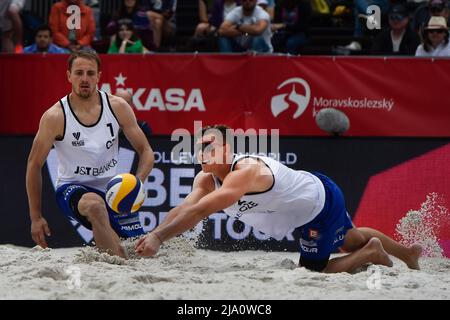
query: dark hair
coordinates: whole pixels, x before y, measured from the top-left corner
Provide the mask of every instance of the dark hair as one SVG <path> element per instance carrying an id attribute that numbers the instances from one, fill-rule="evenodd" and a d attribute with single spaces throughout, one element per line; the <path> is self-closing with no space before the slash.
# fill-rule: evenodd
<path id="1" fill-rule="evenodd" d="M 424 28 L 422 37 L 423 39 L 423 45 L 424 49 L 426 52 L 430 52 L 431 51 L 433 47 L 431 42 L 429 38 L 428 37 L 428 30 Z M 449 30 L 447 29 L 443 29 L 445 33 L 446 37 L 445 35 L 444 43 L 446 46 L 449 42 Z"/>
<path id="2" fill-rule="evenodd" d="M 216 125 L 208 126 L 204 126 L 201 130 L 201 134 L 204 135 L 206 131 L 210 130 L 214 130 L 220 132 L 221 137 L 223 142 L 226 143 L 231 143 L 231 141 L 228 141 L 225 139 L 230 138 L 234 139 L 234 135 L 232 135 L 229 137 L 227 137 L 227 130 L 229 133 L 233 133 L 233 129 L 230 127 L 226 125 L 222 124 L 218 124 Z"/>
<path id="3" fill-rule="evenodd" d="M 41 25 L 36 29 L 35 36 L 41 31 L 49 31 L 50 35 L 50 37 L 52 37 L 52 33 L 53 34 L 51 29 L 47 24 L 43 24 Z"/>
<path id="4" fill-rule="evenodd" d="M 89 60 L 93 60 L 97 63 L 98 71 L 100 71 L 101 64 L 100 59 L 96 52 L 92 50 L 81 50 L 73 52 L 72 52 L 68 60 L 68 70 L 71 71 L 72 66 L 75 59 L 80 58 L 88 59 Z"/>
<path id="5" fill-rule="evenodd" d="M 122 40 L 119 36 L 119 33 L 122 26 L 126 26 L 127 28 L 128 29 L 132 31 L 132 36 L 130 40 L 133 41 L 139 40 L 138 39 L 138 37 L 135 31 L 133 21 L 130 19 L 119 19 L 117 23 L 118 29 L 117 29 L 115 42 L 117 47 L 120 48 Z M 129 46 L 128 42 L 127 45 L 128 46 Z"/>

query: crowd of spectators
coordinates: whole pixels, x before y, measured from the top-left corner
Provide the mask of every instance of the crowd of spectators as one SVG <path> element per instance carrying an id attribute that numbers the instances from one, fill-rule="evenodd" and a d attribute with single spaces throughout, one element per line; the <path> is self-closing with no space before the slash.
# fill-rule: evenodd
<path id="1" fill-rule="evenodd" d="M 353 33 L 350 44 L 343 46 L 348 54 L 356 54 L 360 51 L 366 54 L 383 55 L 450 56 L 449 39 L 450 0 L 238 0 L 194 0 L 197 9 L 191 15 L 196 24 L 189 39 L 182 39 L 190 45 L 182 47 L 195 51 L 241 52 L 250 51 L 265 53 L 284 53 L 293 55 L 302 54 L 304 49 L 314 43 L 314 32 L 310 22 L 319 17 L 329 17 L 335 21 L 346 18 L 351 21 Z M 176 51 L 177 17 L 177 0 L 119 0 L 117 11 L 110 15 L 104 24 L 99 17 L 99 9 L 103 2 L 99 0 L 67 0 L 53 1 L 48 16 L 48 20 L 30 27 L 22 13 L 28 0 L 0 0 L 0 23 L 1 51 L 7 53 L 66 53 L 87 48 L 94 49 L 101 53 L 139 53 Z M 34 43 L 24 41 L 25 36 L 31 32 L 34 34 Z M 79 19 L 74 19 L 73 4 L 78 7 Z M 378 6 L 380 15 L 369 9 Z M 337 23 L 334 28 L 340 28 Z"/>

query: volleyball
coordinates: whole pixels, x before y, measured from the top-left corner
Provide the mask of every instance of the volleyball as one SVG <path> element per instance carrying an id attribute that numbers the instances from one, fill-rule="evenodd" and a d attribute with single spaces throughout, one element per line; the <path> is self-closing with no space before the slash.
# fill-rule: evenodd
<path id="1" fill-rule="evenodd" d="M 145 198 L 145 194 L 142 182 L 133 174 L 125 173 L 114 176 L 108 183 L 106 191 L 106 203 L 113 211 L 119 214 L 123 214 L 135 212 L 141 208 Z"/>

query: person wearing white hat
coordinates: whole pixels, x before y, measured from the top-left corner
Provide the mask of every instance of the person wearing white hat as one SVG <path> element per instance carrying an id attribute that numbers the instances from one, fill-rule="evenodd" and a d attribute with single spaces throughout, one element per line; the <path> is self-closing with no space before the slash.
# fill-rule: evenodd
<path id="1" fill-rule="evenodd" d="M 430 18 L 427 26 L 424 28 L 422 44 L 417 47 L 416 56 L 423 57 L 450 57 L 449 32 L 446 19 L 440 16 L 434 16 Z"/>

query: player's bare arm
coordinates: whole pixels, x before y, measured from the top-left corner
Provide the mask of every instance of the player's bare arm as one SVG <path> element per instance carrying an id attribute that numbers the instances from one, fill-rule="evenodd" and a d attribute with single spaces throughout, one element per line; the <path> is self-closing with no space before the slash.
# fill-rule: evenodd
<path id="1" fill-rule="evenodd" d="M 141 181 L 145 181 L 153 167 L 154 161 L 154 155 L 145 135 L 137 123 L 134 112 L 125 100 L 119 97 L 109 95 L 111 106 L 125 135 L 139 156 L 139 161 L 136 175 Z"/>
<path id="2" fill-rule="evenodd" d="M 228 174 L 224 180 L 221 187 L 205 195 L 196 203 L 188 204 L 181 208 L 171 222 L 159 227 L 154 231 L 136 248 L 136 252 L 143 256 L 152 256 L 157 252 L 161 243 L 174 237 L 192 228 L 199 222 L 210 215 L 231 205 L 239 200 L 244 194 L 253 190 L 258 179 L 259 165 L 246 165 L 239 169 Z"/>
<path id="3" fill-rule="evenodd" d="M 177 215 L 184 210 L 196 204 L 202 198 L 214 190 L 214 182 L 211 174 L 200 171 L 196 176 L 193 184 L 193 188 L 190 194 L 185 198 L 181 204 L 174 208 L 170 210 L 164 221 L 160 223 L 161 224 L 145 237 L 143 237 L 137 241 L 134 248 L 137 250 L 145 240 L 147 238 L 157 237 L 154 232 L 164 227 L 173 221 Z M 156 244 L 159 245 L 160 243 L 159 239 L 156 238 Z"/>
<path id="4" fill-rule="evenodd" d="M 42 177 L 41 170 L 51 149 L 55 139 L 62 138 L 64 134 L 64 117 L 63 112 L 58 102 L 44 113 L 40 120 L 39 129 L 36 135 L 29 155 L 26 176 L 26 186 L 28 195 L 31 223 L 31 233 L 34 242 L 44 248 L 46 248 L 47 244 L 45 239 L 45 235 L 50 236 L 50 230 L 46 221 L 42 215 L 41 197 L 42 193 Z"/>
<path id="5" fill-rule="evenodd" d="M 196 204 L 205 196 L 210 193 L 214 191 L 214 182 L 212 176 L 212 174 L 201 171 L 197 175 L 194 180 L 192 192 L 186 197 L 180 205 L 174 208 L 170 211 L 165 219 L 154 231 L 158 231 L 158 228 L 162 228 L 171 222 L 180 212 L 189 208 Z"/>

